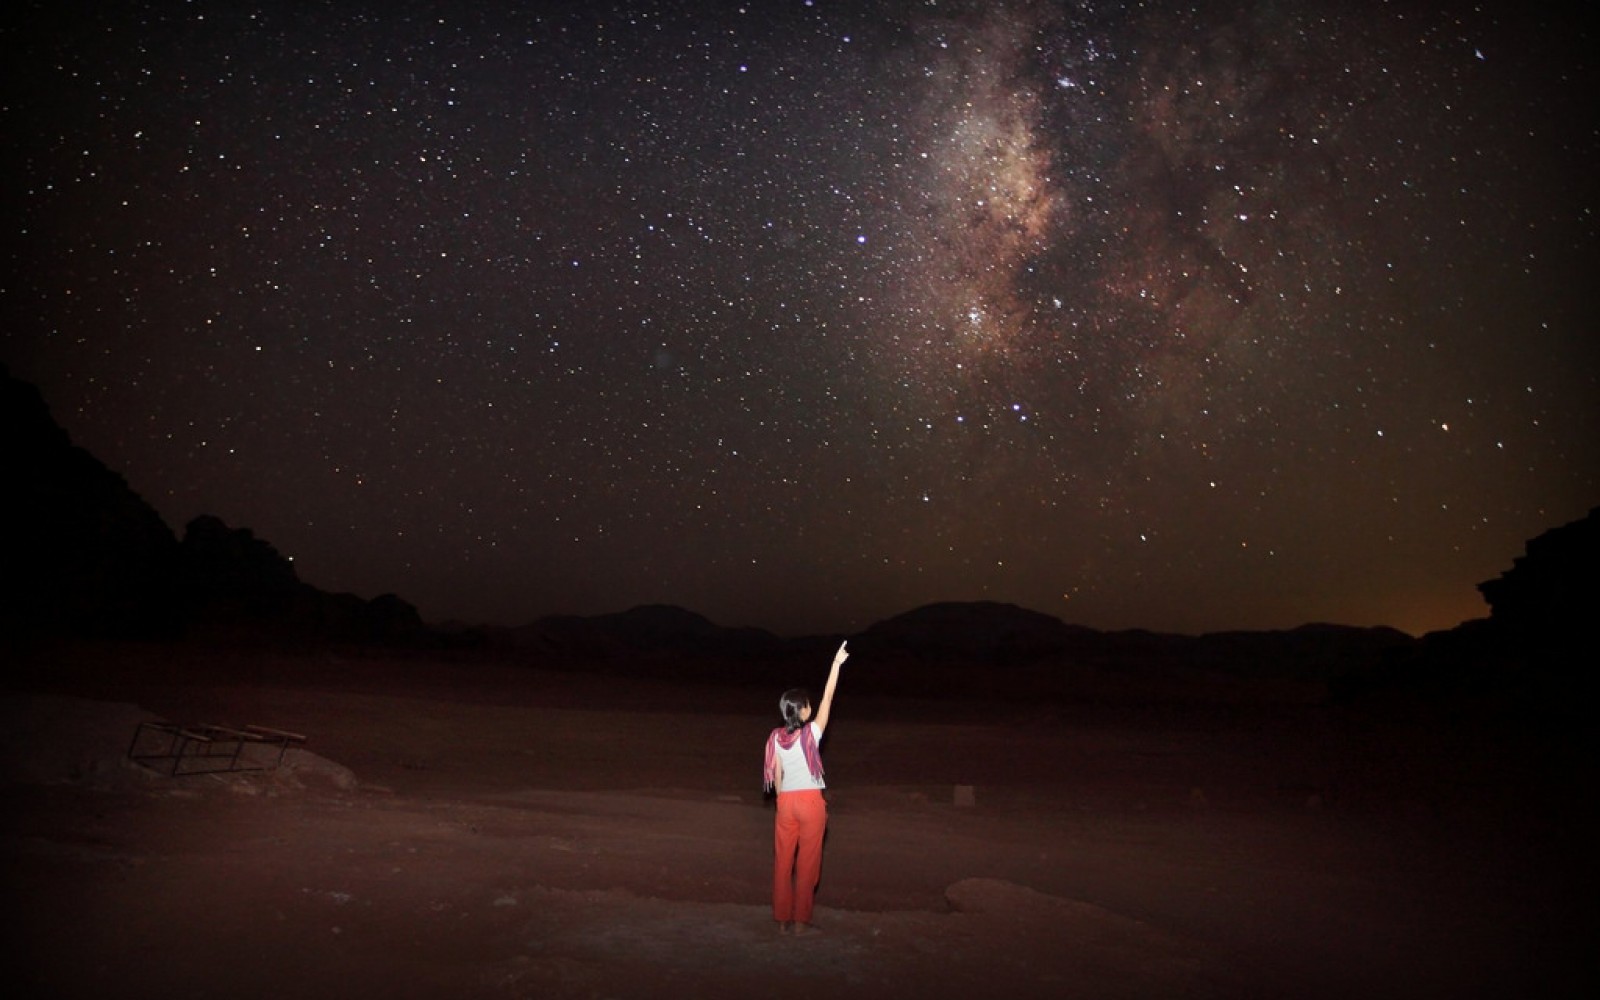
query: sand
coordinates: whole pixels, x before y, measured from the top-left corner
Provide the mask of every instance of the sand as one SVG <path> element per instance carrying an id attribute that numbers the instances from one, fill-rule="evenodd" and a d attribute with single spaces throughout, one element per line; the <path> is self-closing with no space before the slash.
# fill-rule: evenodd
<path id="1" fill-rule="evenodd" d="M 771 800 L 760 793 L 760 752 L 780 687 L 667 683 L 495 665 L 216 649 L 76 645 L 29 651 L 0 703 L 0 855 L 6 895 L 8 969 L 27 997 L 743 997 L 785 994 L 839 997 L 1470 997 L 1587 995 L 1595 982 L 1588 851 L 1593 770 L 1539 720 L 1417 705 L 1062 706 L 852 701 L 848 663 L 826 746 L 830 817 L 814 937 L 781 937 L 770 915 Z M 274 725 L 309 737 L 271 773 L 170 777 L 126 758 L 142 720 Z"/>

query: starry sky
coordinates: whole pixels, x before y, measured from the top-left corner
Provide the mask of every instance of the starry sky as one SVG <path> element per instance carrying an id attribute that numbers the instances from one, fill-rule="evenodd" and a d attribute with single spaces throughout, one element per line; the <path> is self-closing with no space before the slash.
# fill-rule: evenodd
<path id="1" fill-rule="evenodd" d="M 1215 4 L 792 1 L 705 3 L 134 2 L 86 5 L 15 0 L 2 13 L 6 203 L 0 358 L 39 389 L 73 439 L 121 474 L 176 530 L 203 512 L 269 540 L 318 588 L 406 597 L 429 619 L 520 624 L 551 613 L 597 614 L 657 601 L 784 634 L 852 630 L 934 600 L 1004 600 L 1091 627 L 1197 632 L 1330 622 L 1434 630 L 1488 613 L 1474 585 L 1507 569 L 1527 540 L 1600 504 L 1596 37 L 1549 5 L 1282 1 Z"/>

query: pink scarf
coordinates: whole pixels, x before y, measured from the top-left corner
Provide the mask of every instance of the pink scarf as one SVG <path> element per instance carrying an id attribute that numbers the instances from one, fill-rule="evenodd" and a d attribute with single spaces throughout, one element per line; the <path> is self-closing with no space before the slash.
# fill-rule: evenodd
<path id="1" fill-rule="evenodd" d="M 816 741 L 812 733 L 812 725 L 808 722 L 795 731 L 787 731 L 781 727 L 773 729 L 766 744 L 763 774 L 764 789 L 770 791 L 775 787 L 777 748 L 789 749 L 799 742 L 811 775 L 820 782 L 824 771 Z"/>

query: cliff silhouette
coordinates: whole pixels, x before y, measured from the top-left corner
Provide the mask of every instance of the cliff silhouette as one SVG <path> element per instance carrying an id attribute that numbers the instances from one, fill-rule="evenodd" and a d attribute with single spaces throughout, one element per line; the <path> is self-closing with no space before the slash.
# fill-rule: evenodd
<path id="1" fill-rule="evenodd" d="M 170 639 L 209 629 L 307 639 L 404 641 L 422 634 L 422 622 L 415 608 L 391 594 L 364 601 L 355 595 L 324 592 L 299 580 L 291 562 L 251 532 L 205 514 L 188 523 L 181 542 L 154 509 L 117 474 L 72 441 L 52 416 L 38 389 L 0 367 L 0 405 L 5 437 L 0 459 L 10 484 L 11 516 L 5 528 L 3 627 L 10 636 L 63 636 L 114 639 Z"/>
<path id="2" fill-rule="evenodd" d="M 1594 623 L 1600 615 L 1600 508 L 1592 508 L 1585 518 L 1551 529 L 1526 543 L 1525 554 L 1514 559 L 1511 567 L 1496 578 L 1477 585 L 1490 608 L 1490 622 L 1499 643 L 1523 647 L 1542 662 L 1575 666 L 1593 664 L 1597 646 Z"/>

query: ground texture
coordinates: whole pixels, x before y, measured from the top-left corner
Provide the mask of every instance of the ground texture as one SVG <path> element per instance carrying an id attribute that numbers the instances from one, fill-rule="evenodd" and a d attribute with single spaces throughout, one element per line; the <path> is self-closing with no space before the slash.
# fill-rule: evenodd
<path id="1" fill-rule="evenodd" d="M 1592 770 L 1558 728 L 1494 707 L 1268 705 L 991 707 L 851 701 L 848 663 L 825 750 L 831 811 L 815 937 L 779 936 L 769 910 L 772 805 L 760 790 L 760 748 L 774 717 L 775 690 L 601 678 L 563 671 L 299 654 L 77 646 L 38 652 L 0 700 L 0 875 L 5 894 L 6 966 L 27 997 L 754 997 L 792 988 L 827 997 L 1472 997 L 1593 995 Z M 173 777 L 127 760 L 132 735 L 142 720 L 274 725 L 309 737 L 272 773 Z"/>

